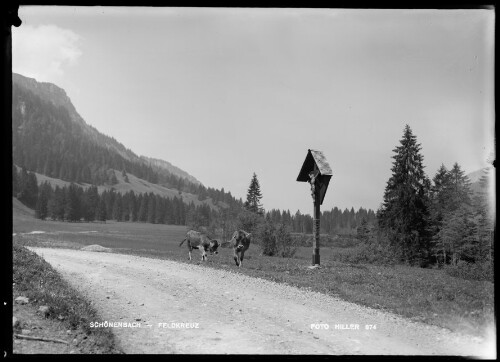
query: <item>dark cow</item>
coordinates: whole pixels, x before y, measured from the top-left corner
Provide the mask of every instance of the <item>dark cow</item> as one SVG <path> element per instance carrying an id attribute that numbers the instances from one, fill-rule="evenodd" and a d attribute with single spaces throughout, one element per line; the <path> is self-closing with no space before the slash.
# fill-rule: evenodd
<path id="1" fill-rule="evenodd" d="M 242 230 L 237 230 L 239 231 L 235 231 L 229 243 L 232 243 L 233 248 L 234 252 L 234 259 L 237 266 L 240 267 L 244 258 L 245 251 L 249 248 L 251 240 L 251 234 L 246 232 Z"/>
<path id="2" fill-rule="evenodd" d="M 191 260 L 191 251 L 194 249 L 198 249 L 201 251 L 202 259 L 203 261 L 207 257 L 206 252 L 208 251 L 211 253 L 218 254 L 217 250 L 220 244 L 217 240 L 211 239 L 206 235 L 202 233 L 193 230 L 187 231 L 186 238 L 179 243 L 179 248 L 187 239 L 187 243 L 189 254 L 189 260 Z"/>

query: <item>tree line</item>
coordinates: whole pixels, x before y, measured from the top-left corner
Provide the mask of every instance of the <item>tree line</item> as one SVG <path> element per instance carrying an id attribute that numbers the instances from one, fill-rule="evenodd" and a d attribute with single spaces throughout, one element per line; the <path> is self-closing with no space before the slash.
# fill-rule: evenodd
<path id="1" fill-rule="evenodd" d="M 195 206 L 193 202 L 186 204 L 179 196 L 171 199 L 152 193 L 136 194 L 132 191 L 122 194 L 112 189 L 99 193 L 96 184 L 85 188 L 72 183 L 66 186 L 53 186 L 46 181 L 38 185 L 35 174 L 23 168 L 19 171 L 13 166 L 13 195 L 27 206 L 35 210 L 35 216 L 43 220 L 49 218 L 54 220 L 75 222 L 84 221 L 88 222 L 95 221 L 105 222 L 107 220 L 143 222 L 182 225 L 190 223 L 202 225 L 209 225 L 215 213 L 207 203 Z"/>
<path id="2" fill-rule="evenodd" d="M 137 194 L 132 191 L 122 194 L 112 189 L 99 192 L 97 185 L 82 187 L 74 183 L 64 186 L 53 186 L 47 181 L 38 185 L 35 173 L 13 165 L 12 174 L 13 195 L 27 206 L 35 210 L 35 216 L 40 219 L 48 219 L 77 222 L 82 220 L 87 222 L 112 220 L 126 222 L 141 222 L 182 225 L 210 232 L 214 235 L 220 235 L 227 237 L 227 233 L 237 228 L 253 231 L 260 222 L 266 219 L 286 227 L 289 232 L 312 234 L 312 219 L 310 215 L 297 212 L 293 214 L 288 210 L 283 211 L 275 209 L 266 212 L 261 206 L 256 208 L 252 206 L 251 198 L 244 203 L 230 199 L 225 191 L 208 188 L 197 197 L 200 201 L 210 197 L 216 207 L 211 207 L 207 204 L 195 206 L 194 203 L 185 204 L 180 197 L 168 198 L 151 193 Z M 363 219 L 374 222 L 374 211 L 361 208 L 356 213 L 353 208 L 342 211 L 336 207 L 330 211 L 321 213 L 323 233 L 342 233 L 351 234 L 355 233 L 357 224 Z M 261 196 L 253 199 L 259 201 Z M 258 182 L 255 175 L 254 182 Z"/>
<path id="3" fill-rule="evenodd" d="M 307 214 L 302 214 L 299 209 L 293 214 L 288 210 L 272 209 L 266 212 L 261 203 L 262 194 L 257 176 L 254 172 L 247 191 L 246 200 L 243 205 L 246 210 L 265 219 L 267 219 L 275 224 L 284 224 L 292 233 L 311 234 L 313 231 L 313 219 L 311 215 Z M 350 210 L 346 208 L 343 211 L 336 207 L 328 211 L 322 211 L 320 215 L 320 233 L 332 235 L 340 234 L 347 235 L 356 234 L 357 226 L 364 220 L 370 224 L 376 223 L 376 215 L 374 210 L 361 208 L 356 212 L 352 206 Z M 248 230 L 256 227 L 251 223 L 249 223 Z M 258 221 L 253 222 L 258 224 Z"/>
<path id="4" fill-rule="evenodd" d="M 376 215 L 374 210 L 361 208 L 356 212 L 352 206 L 351 209 L 345 208 L 343 211 L 336 206 L 330 210 L 325 210 L 320 213 L 320 233 L 332 235 L 355 235 L 357 231 L 357 227 L 365 220 L 367 223 L 372 224 L 376 223 Z M 275 223 L 280 223 L 289 226 L 290 230 L 295 233 L 310 234 L 313 232 L 313 219 L 311 215 L 307 214 L 302 214 L 299 209 L 292 215 L 289 210 L 280 211 L 280 210 L 273 209 L 266 213 L 266 217 L 268 217 Z"/>

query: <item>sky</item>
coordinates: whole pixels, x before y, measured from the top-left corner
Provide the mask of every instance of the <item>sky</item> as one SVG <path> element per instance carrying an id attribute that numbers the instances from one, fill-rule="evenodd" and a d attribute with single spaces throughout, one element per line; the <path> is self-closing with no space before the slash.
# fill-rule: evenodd
<path id="1" fill-rule="evenodd" d="M 393 151 L 402 137 L 405 124 L 409 125 L 421 146 L 426 173 L 432 179 L 442 163 L 449 169 L 456 162 L 468 173 L 485 167 L 494 149 L 494 10 L 480 9 L 459 10 L 178 8 L 22 6 L 19 10 L 22 26 L 12 29 L 13 72 L 63 87 L 83 119 L 101 132 L 116 139 L 137 154 L 166 160 L 188 172 L 208 187 L 221 188 L 244 200 L 253 174 L 257 175 L 263 196 L 261 202 L 266 210 L 277 209 L 312 213 L 313 206 L 309 184 L 295 181 L 309 149 L 322 150 L 332 169 L 333 175 L 321 209 L 379 208 L 391 171 Z"/>

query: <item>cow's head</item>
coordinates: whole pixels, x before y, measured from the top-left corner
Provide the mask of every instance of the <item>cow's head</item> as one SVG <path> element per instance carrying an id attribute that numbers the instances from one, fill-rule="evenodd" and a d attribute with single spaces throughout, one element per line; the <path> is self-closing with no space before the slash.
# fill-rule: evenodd
<path id="1" fill-rule="evenodd" d="M 217 250 L 220 245 L 219 241 L 214 239 L 210 241 L 209 248 L 210 253 L 212 254 L 212 253 L 217 255 L 218 253 L 218 251 Z"/>
<path id="2" fill-rule="evenodd" d="M 234 232 L 233 236 L 230 242 L 234 243 L 233 244 L 233 247 L 237 250 L 244 248 L 244 244 L 243 243 L 245 239 L 249 240 L 252 233 L 248 233 L 242 230 L 239 230 Z"/>

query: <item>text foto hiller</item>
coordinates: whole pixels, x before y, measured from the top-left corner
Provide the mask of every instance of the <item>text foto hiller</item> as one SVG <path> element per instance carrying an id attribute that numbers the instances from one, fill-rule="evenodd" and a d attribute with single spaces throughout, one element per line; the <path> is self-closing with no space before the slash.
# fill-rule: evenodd
<path id="1" fill-rule="evenodd" d="M 325 330 L 331 329 L 340 330 L 359 330 L 361 325 L 357 324 L 334 324 L 331 326 L 327 323 L 312 323 L 310 326 L 311 329 L 315 329 L 320 330 L 320 329 Z"/>

